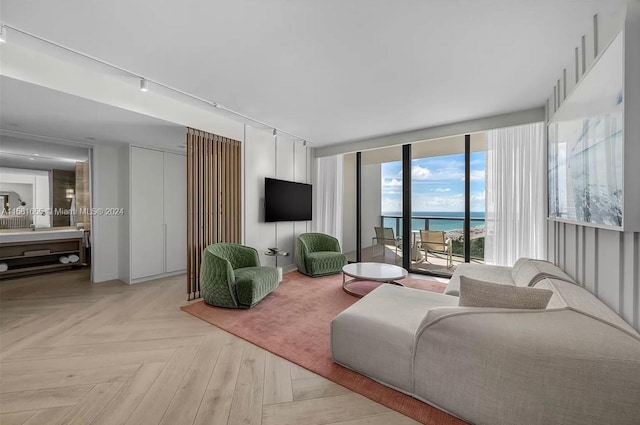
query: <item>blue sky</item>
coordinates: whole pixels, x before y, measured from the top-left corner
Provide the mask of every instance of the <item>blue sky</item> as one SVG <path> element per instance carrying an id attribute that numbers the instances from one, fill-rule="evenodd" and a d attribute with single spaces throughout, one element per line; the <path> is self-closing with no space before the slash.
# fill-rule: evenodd
<path id="1" fill-rule="evenodd" d="M 459 212 L 464 211 L 464 153 L 446 156 L 412 159 L 412 211 L 440 212 Z M 402 185 L 402 162 L 382 163 L 382 213 L 401 211 Z M 478 212 L 485 212 L 485 176 L 486 156 L 485 152 L 473 152 L 471 156 L 471 211 Z"/>

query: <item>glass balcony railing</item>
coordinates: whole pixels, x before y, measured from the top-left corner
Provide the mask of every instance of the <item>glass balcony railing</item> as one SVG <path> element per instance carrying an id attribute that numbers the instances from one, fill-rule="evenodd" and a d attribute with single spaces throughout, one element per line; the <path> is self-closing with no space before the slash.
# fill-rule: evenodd
<path id="1" fill-rule="evenodd" d="M 458 265 L 464 263 L 464 249 L 463 218 L 459 216 L 437 216 L 417 215 L 412 217 L 412 232 L 409 244 L 411 250 L 405 253 L 401 245 L 397 247 L 393 240 L 378 243 L 365 237 L 361 251 L 361 262 L 380 262 L 398 265 L 402 264 L 402 259 L 405 255 L 409 255 L 411 259 L 411 270 L 424 272 L 442 277 L 450 277 Z M 475 263 L 484 263 L 485 221 L 483 217 L 471 217 L 471 261 Z M 444 231 L 446 239 L 451 241 L 451 256 L 448 249 L 426 249 L 421 242 L 420 230 Z M 379 224 L 383 227 L 388 227 L 393 229 L 395 237 L 402 237 L 402 216 L 390 214 L 380 216 Z M 356 250 L 345 253 L 349 261 L 356 262 Z"/>
<path id="2" fill-rule="evenodd" d="M 464 221 L 463 217 L 457 216 L 411 216 L 412 230 L 416 233 L 420 230 L 427 230 L 444 231 L 446 239 L 451 239 L 452 243 L 452 253 L 454 257 L 454 262 L 464 262 L 464 232 L 463 234 Z M 471 233 L 471 259 L 480 262 L 484 261 L 485 219 L 482 217 L 471 217 L 470 221 Z M 398 237 L 402 234 L 402 216 L 394 215 L 382 215 L 380 221 L 381 227 L 390 227 Z"/>

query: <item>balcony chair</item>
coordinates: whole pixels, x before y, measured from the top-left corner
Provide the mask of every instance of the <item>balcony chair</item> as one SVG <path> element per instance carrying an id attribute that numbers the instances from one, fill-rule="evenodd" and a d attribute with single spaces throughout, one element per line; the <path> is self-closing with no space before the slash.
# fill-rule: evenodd
<path id="1" fill-rule="evenodd" d="M 453 266 L 452 255 L 452 241 L 450 238 L 446 238 L 444 231 L 440 231 L 420 230 L 420 248 L 424 250 L 425 254 L 425 261 L 428 261 L 428 253 L 442 253 L 446 255 L 447 261 L 447 268 L 451 268 Z"/>
<path id="2" fill-rule="evenodd" d="M 314 277 L 338 273 L 340 273 L 347 262 L 346 256 L 342 254 L 338 240 L 332 236 L 320 233 L 304 233 L 299 236 L 296 241 L 295 252 L 295 259 L 298 270 L 303 274 Z"/>
<path id="3" fill-rule="evenodd" d="M 386 254 L 386 245 L 391 245 L 395 247 L 395 257 L 394 261 L 397 262 L 398 256 L 398 249 L 402 247 L 402 242 L 400 238 L 395 237 L 393 228 L 387 227 L 374 227 L 375 232 L 376 236 L 372 238 L 372 257 L 374 257 L 374 249 L 376 245 L 382 245 L 382 252 L 383 258 Z"/>
<path id="4" fill-rule="evenodd" d="M 233 308 L 251 308 L 277 287 L 279 283 L 278 270 L 274 267 L 260 266 L 258 252 L 253 248 L 231 243 L 216 243 L 207 247 L 203 253 L 200 278 L 201 296 L 206 303 L 215 306 Z"/>

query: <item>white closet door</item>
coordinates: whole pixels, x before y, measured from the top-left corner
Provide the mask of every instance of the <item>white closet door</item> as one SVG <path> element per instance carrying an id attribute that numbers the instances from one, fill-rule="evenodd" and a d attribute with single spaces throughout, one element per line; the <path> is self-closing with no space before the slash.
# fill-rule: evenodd
<path id="1" fill-rule="evenodd" d="M 186 268 L 187 239 L 186 230 L 187 225 L 186 220 L 186 157 L 181 155 L 165 153 L 164 160 L 164 203 L 166 242 L 166 272 L 168 273 L 187 269 Z"/>
<path id="2" fill-rule="evenodd" d="M 158 151 L 132 147 L 131 152 L 131 247 L 131 278 L 135 279 L 164 273 L 164 188 L 164 153 Z"/>

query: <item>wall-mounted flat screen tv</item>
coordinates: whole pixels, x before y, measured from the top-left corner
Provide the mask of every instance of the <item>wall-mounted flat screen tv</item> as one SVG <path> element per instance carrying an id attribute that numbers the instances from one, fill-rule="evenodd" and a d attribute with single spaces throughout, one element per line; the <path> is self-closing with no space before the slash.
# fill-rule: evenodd
<path id="1" fill-rule="evenodd" d="M 307 221 L 312 219 L 312 185 L 269 178 L 265 178 L 265 222 L 294 221 Z"/>

